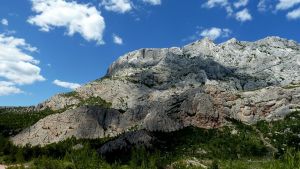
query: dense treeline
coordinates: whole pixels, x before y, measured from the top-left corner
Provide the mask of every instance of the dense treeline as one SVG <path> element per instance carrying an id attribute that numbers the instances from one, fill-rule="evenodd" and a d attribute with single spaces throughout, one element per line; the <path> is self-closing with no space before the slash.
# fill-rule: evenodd
<path id="1" fill-rule="evenodd" d="M 0 109 L 0 134 L 2 134 L 4 136 L 9 136 L 14 135 L 18 132 L 25 128 L 30 126 L 37 122 L 39 120 L 51 114 L 58 113 L 49 109 L 48 109 L 41 111 L 24 111 L 23 113 L 21 108 L 21 112 L 11 111 L 8 109 Z"/>
<path id="2" fill-rule="evenodd" d="M 13 164 L 21 164 L 30 166 L 30 168 L 43 169 L 96 169 L 100 168 L 109 169 L 152 169 L 166 168 L 167 166 L 180 169 L 185 168 L 201 168 L 201 165 L 193 165 L 199 163 L 211 168 L 238 169 L 256 168 L 261 169 L 265 168 L 270 169 L 299 169 L 300 163 L 299 141 L 300 119 L 300 113 L 296 112 L 286 117 L 286 119 L 273 122 L 260 122 L 256 125 L 245 125 L 237 121 L 231 120 L 232 126 L 216 129 L 202 129 L 190 127 L 174 132 L 168 133 L 152 133 L 159 140 L 152 149 L 141 148 L 132 150 L 128 152 L 118 152 L 109 157 L 106 156 L 102 157 L 97 153 L 97 149 L 109 139 L 83 140 L 77 140 L 73 138 L 54 144 L 43 147 L 30 147 L 29 145 L 21 148 L 12 145 L 7 136 L 1 133 L 0 138 L 0 163 Z M 27 125 L 20 125 L 15 128 L 10 124 L 1 120 L 0 125 L 13 129 L 24 127 Z M 274 146 L 278 151 L 274 151 L 264 143 L 267 142 Z M 23 122 L 20 124 L 31 124 L 28 122 Z M 25 116 L 12 116 L 18 118 Z M 260 135 L 264 136 L 264 142 Z M 2 115 L 7 119 L 11 119 Z M 22 168 L 22 166 L 17 167 Z"/>

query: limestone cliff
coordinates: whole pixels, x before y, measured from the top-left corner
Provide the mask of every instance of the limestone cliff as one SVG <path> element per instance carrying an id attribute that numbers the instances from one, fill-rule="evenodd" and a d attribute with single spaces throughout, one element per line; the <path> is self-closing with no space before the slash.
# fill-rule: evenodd
<path id="1" fill-rule="evenodd" d="M 295 110 L 300 108 L 300 46 L 297 42 L 276 37 L 269 37 L 255 42 L 246 42 L 233 39 L 221 44 L 215 44 L 206 38 L 180 48 L 148 49 L 142 49 L 131 52 L 121 57 L 110 66 L 106 76 L 83 86 L 70 94 L 59 94 L 40 104 L 35 109 L 40 110 L 48 108 L 55 110 L 67 109 L 64 113 L 50 115 L 11 139 L 16 144 L 24 145 L 28 143 L 32 145 L 42 145 L 63 140 L 73 136 L 80 138 L 97 138 L 115 136 L 123 132 L 142 129 L 150 131 L 159 131 L 170 132 L 188 126 L 195 126 L 205 128 L 219 127 L 227 124 L 226 118 L 234 118 L 245 123 L 254 123 L 260 120 L 276 120 Z M 112 105 L 103 109 L 96 106 L 90 106 L 86 101 L 90 98 L 101 98 Z"/>

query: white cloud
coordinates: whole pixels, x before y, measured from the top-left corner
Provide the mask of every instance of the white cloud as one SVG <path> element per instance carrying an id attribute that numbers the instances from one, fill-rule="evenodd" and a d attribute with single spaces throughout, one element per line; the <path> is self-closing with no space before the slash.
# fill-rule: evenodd
<path id="1" fill-rule="evenodd" d="M 27 44 L 25 40 L 2 34 L 0 34 L 0 78 L 6 80 L 0 82 L 0 95 L 6 95 L 16 93 L 20 93 L 22 91 L 15 86 L 20 85 L 31 84 L 38 81 L 44 81 L 45 79 L 40 73 L 41 69 L 37 66 L 40 61 L 36 60 L 31 56 L 28 53 L 37 51 L 37 48 L 31 46 L 31 45 Z"/>
<path id="2" fill-rule="evenodd" d="M 75 89 L 80 87 L 82 85 L 75 83 L 66 82 L 58 80 L 54 80 L 53 83 L 54 84 L 58 86 L 74 90 Z"/>
<path id="3" fill-rule="evenodd" d="M 207 0 L 207 2 L 203 5 L 208 8 L 212 8 L 218 6 L 224 7 L 228 5 L 228 0 Z"/>
<path id="4" fill-rule="evenodd" d="M 37 13 L 35 16 L 31 16 L 28 20 L 29 23 L 35 25 L 39 26 L 41 31 L 48 32 L 56 27 L 64 27 L 67 29 L 67 33 L 70 37 L 76 33 L 79 33 L 82 37 L 88 41 L 97 41 L 98 44 L 103 44 L 103 33 L 105 28 L 105 24 L 104 19 L 101 15 L 100 11 L 99 11 L 94 7 L 87 4 L 79 4 L 75 1 L 55 0 L 32 0 L 32 10 Z"/>
<path id="5" fill-rule="evenodd" d="M 249 9 L 244 9 L 236 13 L 235 17 L 236 19 L 237 20 L 241 22 L 249 21 L 252 20 L 252 17 L 248 10 Z"/>
<path id="6" fill-rule="evenodd" d="M 148 3 L 152 5 L 160 5 L 161 4 L 161 0 L 143 0 L 143 2 Z"/>
<path id="7" fill-rule="evenodd" d="M 243 7 L 247 5 L 249 1 L 250 0 L 238 0 L 238 1 L 234 3 L 234 7 L 237 8 Z"/>
<path id="8" fill-rule="evenodd" d="M 104 6 L 104 7 L 106 10 L 120 13 L 125 13 L 131 11 L 133 7 L 132 6 L 132 2 L 131 4 L 130 0 L 102 0 L 102 1 L 101 5 Z"/>
<path id="9" fill-rule="evenodd" d="M 122 45 L 123 43 L 123 39 L 119 36 L 115 34 L 113 34 L 113 41 L 115 44 Z"/>
<path id="10" fill-rule="evenodd" d="M 209 8 L 219 7 L 224 8 L 229 16 L 231 16 L 233 12 L 233 10 L 230 3 L 229 4 L 228 0 L 207 0 L 207 2 L 202 5 L 202 7 Z"/>
<path id="11" fill-rule="evenodd" d="M 286 16 L 287 16 L 287 18 L 291 20 L 296 19 L 300 19 L 300 8 L 299 8 L 297 9 L 296 9 L 290 12 L 288 12 Z"/>
<path id="12" fill-rule="evenodd" d="M 224 29 L 213 27 L 212 28 L 203 30 L 200 34 L 202 37 L 207 37 L 213 40 L 214 40 L 221 37 L 227 37 L 231 34 L 231 30 L 230 30 L 226 28 Z"/>
<path id="13" fill-rule="evenodd" d="M 273 0 L 259 0 L 259 2 L 257 6 L 258 11 L 263 12 L 264 12 L 272 8 L 272 4 L 271 1 Z"/>
<path id="14" fill-rule="evenodd" d="M 31 56 L 25 53 L 27 52 L 33 52 L 37 51 L 37 48 L 33 47 L 26 43 L 24 39 L 15 38 L 11 36 L 7 37 L 6 35 L 0 34 L 0 77 L 4 78 L 16 84 L 22 85 L 25 84 L 31 84 L 37 81 L 41 81 L 46 80 L 40 74 L 41 69 L 36 65 L 40 62 L 36 60 Z"/>
<path id="15" fill-rule="evenodd" d="M 1 24 L 5 26 L 8 26 L 8 20 L 4 18 L 1 20 Z"/>
<path id="16" fill-rule="evenodd" d="M 17 33 L 15 30 L 5 30 L 3 34 L 8 35 L 13 35 Z"/>
<path id="17" fill-rule="evenodd" d="M 279 2 L 276 6 L 276 10 L 286 10 L 291 8 L 297 5 L 298 4 L 300 4 L 300 0 L 279 0 Z"/>
<path id="18" fill-rule="evenodd" d="M 16 94 L 23 93 L 23 91 L 15 86 L 14 85 L 13 83 L 4 81 L 0 81 L 0 96 L 10 95 L 12 94 Z"/>

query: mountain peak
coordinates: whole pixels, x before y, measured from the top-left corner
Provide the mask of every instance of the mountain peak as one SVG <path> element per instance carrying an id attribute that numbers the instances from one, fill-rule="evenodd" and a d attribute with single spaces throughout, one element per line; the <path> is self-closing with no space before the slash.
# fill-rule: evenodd
<path id="1" fill-rule="evenodd" d="M 29 129 L 12 138 L 14 143 L 19 144 L 43 145 L 62 140 L 74 136 L 78 138 L 111 137 L 132 129 L 154 131 L 171 132 L 189 126 L 204 128 L 213 128 L 222 126 L 227 124 L 227 118 L 233 118 L 243 122 L 251 124 L 263 119 L 274 120 L 285 116 L 300 106 L 300 100 L 299 96 L 300 90 L 300 66 L 297 62 L 300 54 L 299 44 L 273 37 L 269 37 L 255 42 L 246 42 L 232 39 L 222 44 L 217 45 L 207 38 L 195 42 L 180 48 L 142 49 L 131 52 L 122 56 L 111 65 L 106 76 L 101 79 L 77 89 L 73 93 L 58 95 L 40 104 L 37 109 L 68 110 L 62 113 L 49 116 L 37 123 Z M 85 130 L 95 125 L 94 131 Z M 49 138 L 46 141 L 40 138 Z"/>

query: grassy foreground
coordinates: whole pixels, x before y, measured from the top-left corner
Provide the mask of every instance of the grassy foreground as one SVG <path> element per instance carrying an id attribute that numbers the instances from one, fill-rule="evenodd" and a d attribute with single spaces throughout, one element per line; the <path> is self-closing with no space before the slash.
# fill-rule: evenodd
<path id="1" fill-rule="evenodd" d="M 109 139 L 83 140 L 77 140 L 72 138 L 56 144 L 52 144 L 45 147 L 33 147 L 27 146 L 22 148 L 12 145 L 8 138 L 12 134 L 14 134 L 13 130 L 19 131 L 21 129 L 30 125 L 47 114 L 37 115 L 31 112 L 19 114 L 15 113 L 0 113 L 0 126 L 2 127 L 0 131 L 0 164 L 19 164 L 9 168 L 24 168 L 25 166 L 35 169 L 121 169 L 158 169 L 162 168 L 177 169 L 183 169 L 187 168 L 196 169 L 201 169 L 205 168 L 214 169 L 300 169 L 300 112 L 295 112 L 288 116 L 283 120 L 272 122 L 266 122 L 262 121 L 255 125 L 251 126 L 245 125 L 237 121 L 232 120 L 232 125 L 218 129 L 211 129 L 209 130 L 190 127 L 175 132 L 167 133 L 152 133 L 159 140 L 152 150 L 143 148 L 135 149 L 122 155 L 118 152 L 110 159 L 101 156 L 95 151 Z"/>

